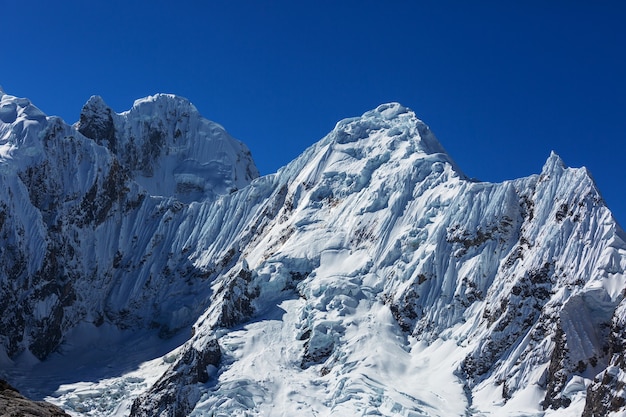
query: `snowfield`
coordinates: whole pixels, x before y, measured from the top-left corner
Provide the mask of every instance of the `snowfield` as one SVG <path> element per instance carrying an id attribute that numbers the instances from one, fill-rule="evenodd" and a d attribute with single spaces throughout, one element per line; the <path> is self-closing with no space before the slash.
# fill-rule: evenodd
<path id="1" fill-rule="evenodd" d="M 130 111 L 116 115 L 98 96 L 89 100 L 76 126 L 42 114 L 27 100 L 0 93 L 0 217 L 1 307 L 9 313 L 0 323 L 0 373 L 26 394 L 55 403 L 75 416 L 547 416 L 617 416 L 626 413 L 626 387 L 625 235 L 608 210 L 586 168 L 570 168 L 553 152 L 539 174 L 495 184 L 468 179 L 422 121 L 409 109 L 397 103 L 385 104 L 360 116 L 340 121 L 334 130 L 277 173 L 259 178 L 248 149 L 220 126 L 201 117 L 193 105 L 180 97 L 162 94 L 137 101 Z"/>

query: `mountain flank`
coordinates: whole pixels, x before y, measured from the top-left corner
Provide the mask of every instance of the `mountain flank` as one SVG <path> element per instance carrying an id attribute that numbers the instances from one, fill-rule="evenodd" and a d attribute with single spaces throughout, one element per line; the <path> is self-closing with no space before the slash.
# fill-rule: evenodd
<path id="1" fill-rule="evenodd" d="M 587 169 L 570 167 L 553 151 L 538 173 L 498 184 L 469 179 L 423 121 L 400 103 L 386 103 L 359 116 L 339 121 L 332 131 L 274 174 L 259 176 L 247 146 L 230 136 L 222 126 L 204 119 L 186 98 L 161 94 L 138 100 L 128 112 L 114 113 L 99 96 L 88 100 L 76 125 L 45 115 L 28 100 L 2 93 L 0 97 L 0 374 L 31 397 L 49 401 L 76 415 L 105 416 L 304 415 L 458 416 L 504 415 L 569 416 L 618 416 L 626 412 L 624 347 L 626 343 L 626 236 L 607 207 Z"/>

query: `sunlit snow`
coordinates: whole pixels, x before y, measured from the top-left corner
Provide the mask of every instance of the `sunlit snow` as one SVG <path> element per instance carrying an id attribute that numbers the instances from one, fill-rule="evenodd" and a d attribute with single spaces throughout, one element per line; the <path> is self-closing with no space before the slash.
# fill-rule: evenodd
<path id="1" fill-rule="evenodd" d="M 113 115 L 100 98 L 92 98 L 87 108 L 98 123 L 86 116 L 73 128 L 38 113 L 13 96 L 3 95 L 0 113 L 0 161 L 4 193 L 13 192 L 11 225 L 27 229 L 29 238 L 17 241 L 31 258 L 28 268 L 34 273 L 44 262 L 42 243 L 51 228 L 14 173 L 53 153 L 37 139 L 55 122 L 60 134 L 54 137 L 76 151 L 63 169 L 68 193 L 83 196 L 96 184 L 106 183 L 104 176 L 143 137 L 159 149 L 151 160 L 127 160 L 128 178 L 122 194 L 95 226 L 61 228 L 60 236 L 71 236 L 81 257 L 71 257 L 71 269 L 91 278 L 76 283 L 77 301 L 67 306 L 68 316 L 60 349 L 41 362 L 25 348 L 15 358 L 0 350 L 1 370 L 26 393 L 53 402 L 77 416 L 117 416 L 180 412 L 195 416 L 559 416 L 580 415 L 585 406 L 587 388 L 602 371 L 624 381 L 624 371 L 613 365 L 605 347 L 625 289 L 626 243 L 585 168 L 568 168 L 554 152 L 539 174 L 494 185 L 468 179 L 429 130 L 410 110 L 394 102 L 338 123 L 334 130 L 277 173 L 259 178 L 245 146 L 231 138 L 221 126 L 200 117 L 193 105 L 176 96 L 161 95 L 138 100 L 129 112 Z M 59 303 L 57 293 L 38 299 L 31 314 L 42 321 Z M 203 366 L 201 359 L 214 339 L 220 347 L 220 363 Z M 108 134 L 107 138 L 86 138 L 76 130 L 82 128 L 88 134 Z"/>

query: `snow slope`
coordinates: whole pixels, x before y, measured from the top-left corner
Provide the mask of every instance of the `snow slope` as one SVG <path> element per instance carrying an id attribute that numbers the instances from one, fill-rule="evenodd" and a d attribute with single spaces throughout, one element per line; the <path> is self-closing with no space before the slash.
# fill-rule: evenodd
<path id="1" fill-rule="evenodd" d="M 426 126 L 408 109 L 396 103 L 384 104 L 360 117 L 343 120 L 329 134 L 276 174 L 258 178 L 246 186 L 236 181 L 255 176 L 242 148 L 243 171 L 200 169 L 197 176 L 208 180 L 201 188 L 180 187 L 186 151 L 157 154 L 147 172 L 137 158 L 124 162 L 136 120 L 150 119 L 150 127 L 164 123 L 168 145 L 177 135 L 171 123 L 191 105 L 175 96 L 158 96 L 137 102 L 133 109 L 152 116 L 115 115 L 97 98 L 90 99 L 76 128 L 94 141 L 80 140 L 104 155 L 97 160 L 124 167 L 124 190 L 95 227 L 73 260 L 84 263 L 84 253 L 109 253 L 109 259 L 99 255 L 88 285 L 81 276 L 70 278 L 83 312 L 59 337 L 61 349 L 44 361 L 26 360 L 17 343 L 2 329 L 6 372 L 18 383 L 37 385 L 36 378 L 56 374 L 34 391 L 77 415 L 213 415 L 375 415 L 398 416 L 535 415 L 540 416 L 603 415 L 624 413 L 624 302 L 626 247 L 624 234 L 610 214 L 586 169 L 567 168 L 556 154 L 550 155 L 540 174 L 496 185 L 467 179 Z M 16 145 L 3 151 L 6 177 L 18 183 L 20 166 L 13 155 L 34 154 Z M 85 371 L 67 370 L 68 356 L 85 361 Z M 104 346 L 129 359 L 119 364 L 96 347 Z M 62 123 L 62 138 L 84 136 Z M 44 216 L 40 205 L 31 209 L 33 217 Z M 220 172 L 229 180 L 215 180 L 209 172 Z M 124 200 L 136 201 L 145 196 L 125 212 Z M 163 113 L 150 113 L 164 99 Z M 44 320 L 47 303 L 38 300 Z M 229 137 L 217 127 L 217 138 Z M 86 290 L 95 282 L 101 291 Z M 51 230 L 42 226 L 39 237 Z"/>
<path id="2" fill-rule="evenodd" d="M 178 97 L 161 95 L 138 101 L 130 112 L 117 115 L 100 108 L 115 123 L 107 133 L 108 141 L 90 139 L 58 118 L 46 116 L 26 99 L 3 94 L 0 99 L 2 121 L 0 128 L 0 231 L 3 244 L 0 250 L 0 308 L 5 312 L 0 319 L 1 357 L 13 358 L 21 354 L 45 358 L 63 343 L 65 333 L 85 321 L 96 327 L 111 323 L 122 329 L 153 327 L 165 334 L 189 327 L 202 310 L 202 301 L 209 295 L 190 279 L 198 273 L 177 246 L 168 257 L 162 251 L 176 235 L 179 220 L 192 196 L 204 201 L 245 185 L 258 174 L 246 146 L 226 134 L 220 127 L 202 118 L 188 101 Z M 204 178 L 209 185 L 194 180 L 202 188 L 190 191 L 179 177 Z M 132 149 L 130 142 L 145 154 L 124 153 L 121 158 L 112 149 Z M 168 183 L 161 184 L 155 171 L 162 170 L 174 178 Z M 78 130 L 91 126 L 90 135 L 98 129 L 83 116 Z M 83 115 L 96 103 L 103 105 L 101 100 L 92 97 L 85 107 Z M 171 195 L 158 194 L 157 182 L 170 191 Z M 98 121 L 98 112 L 91 112 Z"/>
<path id="3" fill-rule="evenodd" d="M 79 132 L 108 148 L 132 174 L 133 179 L 152 195 L 176 197 L 179 201 L 188 202 L 215 197 L 245 186 L 259 175 L 246 146 L 232 138 L 223 127 L 200 116 L 194 105 L 184 98 L 165 94 L 159 94 L 136 101 L 130 110 L 121 114 L 115 114 L 99 96 L 92 96 L 82 109 L 80 120 L 75 126 Z"/>

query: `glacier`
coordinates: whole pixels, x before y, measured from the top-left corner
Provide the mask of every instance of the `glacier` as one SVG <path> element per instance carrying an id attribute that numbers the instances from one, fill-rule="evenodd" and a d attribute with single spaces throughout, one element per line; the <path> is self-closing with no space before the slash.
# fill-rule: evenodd
<path id="1" fill-rule="evenodd" d="M 260 177 L 247 146 L 229 136 L 222 126 L 204 119 L 186 98 L 161 94 L 136 101 L 130 111 L 117 114 L 99 96 L 89 99 L 74 126 L 42 113 L 27 100 L 0 92 L 1 264 L 0 375 L 34 398 L 48 400 L 75 416 L 279 416 L 283 415 L 480 416 L 486 415 L 571 416 L 620 415 L 626 411 L 625 313 L 626 236 L 609 211 L 586 168 L 569 168 L 552 152 L 539 174 L 495 184 L 468 178 L 414 112 L 398 103 L 386 103 L 358 117 L 341 120 L 331 132 L 276 173 Z"/>

